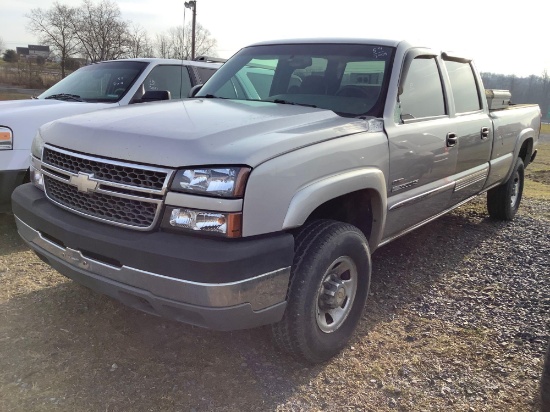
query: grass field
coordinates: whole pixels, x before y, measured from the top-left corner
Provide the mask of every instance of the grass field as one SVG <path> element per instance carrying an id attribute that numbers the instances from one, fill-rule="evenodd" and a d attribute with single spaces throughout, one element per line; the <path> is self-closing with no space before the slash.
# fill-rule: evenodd
<path id="1" fill-rule="evenodd" d="M 541 143 L 538 147 L 538 151 L 537 156 L 534 162 L 530 164 L 526 171 L 525 188 L 525 193 L 529 198 L 545 200 L 550 200 L 550 143 Z"/>

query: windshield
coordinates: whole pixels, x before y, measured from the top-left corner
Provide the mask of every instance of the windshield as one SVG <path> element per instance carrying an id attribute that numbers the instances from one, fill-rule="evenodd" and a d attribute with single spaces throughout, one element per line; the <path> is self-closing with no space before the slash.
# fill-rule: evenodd
<path id="1" fill-rule="evenodd" d="M 221 67 L 199 92 L 195 97 L 264 101 L 279 104 L 294 104 L 329 109 L 342 116 L 381 116 L 390 72 L 394 49 L 390 47 L 361 44 L 283 44 L 281 45 L 266 45 L 249 47 L 242 50 Z"/>
<path id="2" fill-rule="evenodd" d="M 128 61 L 115 61 L 95 64 L 81 68 L 60 81 L 37 97 L 43 99 L 53 99 L 73 101 L 98 102 L 117 102 L 123 97 L 134 82 L 147 65 L 148 63 L 144 62 Z"/>

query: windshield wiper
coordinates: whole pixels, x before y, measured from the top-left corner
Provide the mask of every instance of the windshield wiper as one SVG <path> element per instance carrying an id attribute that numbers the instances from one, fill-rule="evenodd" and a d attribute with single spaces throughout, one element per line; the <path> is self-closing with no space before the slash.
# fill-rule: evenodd
<path id="1" fill-rule="evenodd" d="M 266 102 L 270 102 L 278 104 L 298 105 L 301 106 L 316 108 L 318 107 L 316 105 L 301 103 L 293 102 L 281 99 L 275 99 L 273 100 L 265 100 Z"/>
<path id="2" fill-rule="evenodd" d="M 67 101 L 76 101 L 81 102 L 85 101 L 81 99 L 79 95 L 63 93 L 58 93 L 60 94 L 55 94 L 45 97 L 45 99 L 53 99 Z"/>

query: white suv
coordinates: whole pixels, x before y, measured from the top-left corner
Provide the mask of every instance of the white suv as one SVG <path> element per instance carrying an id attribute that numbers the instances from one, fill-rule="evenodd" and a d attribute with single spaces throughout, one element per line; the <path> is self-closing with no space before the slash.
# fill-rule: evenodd
<path id="1" fill-rule="evenodd" d="M 83 67 L 59 82 L 34 99 L 0 102 L 0 213 L 9 211 L 11 194 L 16 186 L 28 180 L 29 158 L 32 139 L 39 127 L 48 122 L 64 117 L 109 108 L 144 102 L 185 98 L 193 86 L 204 83 L 223 64 L 206 62 L 148 58 L 150 59 L 125 59 L 102 62 Z"/>

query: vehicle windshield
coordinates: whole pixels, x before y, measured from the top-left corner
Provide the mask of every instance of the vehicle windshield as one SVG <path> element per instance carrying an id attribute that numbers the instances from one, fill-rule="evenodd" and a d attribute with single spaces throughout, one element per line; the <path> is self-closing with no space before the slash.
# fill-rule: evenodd
<path id="1" fill-rule="evenodd" d="M 394 52 L 392 47 L 362 44 L 283 44 L 254 46 L 243 49 L 222 66 L 194 97 L 263 101 L 284 104 L 303 105 L 331 110 L 340 115 L 353 117 L 366 115 L 381 116 Z"/>
<path id="2" fill-rule="evenodd" d="M 56 84 L 37 97 L 41 99 L 53 99 L 71 101 L 98 102 L 118 102 L 126 93 L 137 78 L 149 63 L 144 62 L 128 61 L 114 61 L 112 62 L 104 62 L 90 65 L 79 69 Z"/>

